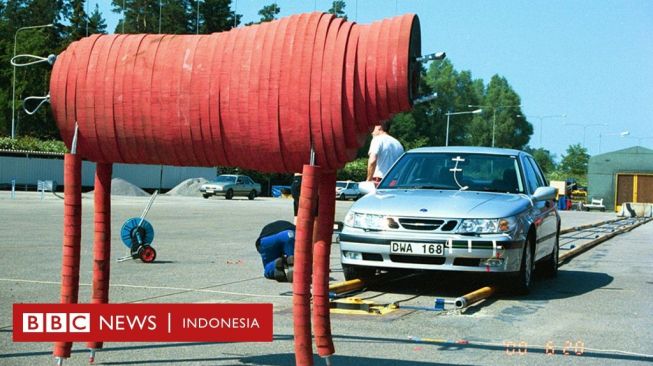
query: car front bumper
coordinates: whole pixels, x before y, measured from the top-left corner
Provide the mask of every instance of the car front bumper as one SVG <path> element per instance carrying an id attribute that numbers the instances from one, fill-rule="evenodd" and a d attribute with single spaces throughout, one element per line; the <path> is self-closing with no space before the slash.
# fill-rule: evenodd
<path id="1" fill-rule="evenodd" d="M 521 259 L 525 240 L 521 238 L 512 238 L 506 235 L 500 234 L 477 236 L 467 236 L 452 234 L 417 234 L 401 232 L 399 236 L 395 233 L 366 231 L 357 229 L 346 228 L 339 236 L 342 263 L 347 265 L 370 266 L 378 268 L 401 269 L 436 270 L 474 272 L 516 272 L 520 271 Z M 422 244 L 444 244 L 444 255 L 424 255 L 391 253 L 391 242 Z"/>

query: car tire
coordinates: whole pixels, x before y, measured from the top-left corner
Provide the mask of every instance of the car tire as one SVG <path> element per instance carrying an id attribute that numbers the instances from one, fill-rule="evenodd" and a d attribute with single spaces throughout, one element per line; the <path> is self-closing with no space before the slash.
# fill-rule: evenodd
<path id="1" fill-rule="evenodd" d="M 207 199 L 211 196 L 208 194 L 202 194 L 202 197 L 206 199 Z"/>
<path id="2" fill-rule="evenodd" d="M 253 190 L 249 193 L 248 198 L 250 200 L 254 200 L 257 196 L 257 194 L 255 190 Z"/>
<path id="3" fill-rule="evenodd" d="M 554 247 L 551 254 L 545 263 L 545 267 L 543 269 L 543 275 L 552 278 L 557 277 L 558 271 L 559 247 L 559 229 L 556 234 L 556 238 L 555 240 Z"/>
<path id="4" fill-rule="evenodd" d="M 342 193 L 338 196 L 338 200 L 344 200 L 342 201 L 346 200 L 346 197 L 344 193 Z"/>
<path id="5" fill-rule="evenodd" d="M 374 277 L 376 273 L 376 269 L 372 267 L 356 266 L 352 265 L 342 264 L 343 272 L 346 281 L 357 279 L 359 279 L 365 282 Z"/>
<path id="6" fill-rule="evenodd" d="M 229 189 L 226 193 L 225 195 L 225 199 L 230 200 L 233 198 L 234 194 L 232 189 Z"/>
<path id="7" fill-rule="evenodd" d="M 530 291 L 532 287 L 534 277 L 534 273 L 533 242 L 534 242 L 533 237 L 529 236 L 525 243 L 524 251 L 523 252 L 521 262 L 520 269 L 514 289 L 514 293 L 522 295 L 527 295 Z"/>

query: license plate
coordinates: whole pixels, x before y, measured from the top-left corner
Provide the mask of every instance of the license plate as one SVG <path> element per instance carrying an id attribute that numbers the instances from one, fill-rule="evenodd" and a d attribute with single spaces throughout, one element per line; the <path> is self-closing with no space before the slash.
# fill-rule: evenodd
<path id="1" fill-rule="evenodd" d="M 206 193 L 214 193 L 214 190 L 212 189 L 208 189 L 207 188 Z"/>
<path id="2" fill-rule="evenodd" d="M 394 254 L 418 255 L 429 256 L 443 256 L 445 253 L 445 249 L 444 244 L 438 243 L 422 243 L 400 242 L 391 242 L 390 252 Z"/>

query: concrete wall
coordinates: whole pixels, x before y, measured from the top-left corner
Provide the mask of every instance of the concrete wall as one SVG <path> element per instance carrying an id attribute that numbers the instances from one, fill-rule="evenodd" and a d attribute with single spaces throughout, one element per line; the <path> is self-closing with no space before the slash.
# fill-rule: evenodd
<path id="1" fill-rule="evenodd" d="M 163 189 L 170 189 L 186 179 L 203 177 L 210 180 L 216 177 L 216 168 L 210 168 L 162 166 L 163 172 L 161 177 L 161 165 L 146 165 L 114 164 L 113 178 L 121 178 L 141 188 L 148 189 L 159 189 L 160 182 Z M 49 158 L 35 157 L 0 156 L 0 186 L 5 187 L 11 184 L 11 180 L 15 178 L 19 189 L 24 185 L 35 186 L 38 180 L 55 180 L 60 187 L 63 183 L 63 157 L 57 157 Z M 94 182 L 95 163 L 84 161 L 82 168 L 82 185 L 86 187 L 92 187 Z"/>
<path id="2" fill-rule="evenodd" d="M 588 198 L 604 198 L 604 204 L 608 210 L 614 210 L 615 206 L 616 173 L 653 173 L 653 150 L 648 149 L 638 146 L 630 148 L 606 153 L 594 156 L 590 158 L 588 169 Z"/>

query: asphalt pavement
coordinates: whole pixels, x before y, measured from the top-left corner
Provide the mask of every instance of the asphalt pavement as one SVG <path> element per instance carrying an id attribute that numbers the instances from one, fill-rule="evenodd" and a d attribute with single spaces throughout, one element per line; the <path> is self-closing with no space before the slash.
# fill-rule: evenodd
<path id="1" fill-rule="evenodd" d="M 386 316 L 333 315 L 332 324 L 336 353 L 331 360 L 333 365 L 415 365 L 454 364 L 470 365 L 505 364 L 563 364 L 567 365 L 646 364 L 653 362 L 652 308 L 653 254 L 650 250 L 653 222 L 604 243 L 566 264 L 556 279 L 538 279 L 531 296 L 519 297 L 499 294 L 464 311 L 429 311 L 399 310 Z M 169 365 L 294 365 L 291 285 L 263 279 L 260 259 L 253 243 L 265 224 L 278 219 L 292 220 L 292 200 L 266 198 L 226 200 L 159 196 L 148 216 L 155 229 L 156 262 L 149 264 L 133 261 L 112 264 L 110 302 L 165 303 L 261 302 L 274 304 L 274 341 L 270 343 L 107 343 L 96 359 L 97 365 Z M 13 343 L 11 339 L 11 304 L 25 302 L 51 303 L 59 300 L 63 201 L 50 194 L 43 201 L 38 194 L 20 192 L 13 201 L 7 192 L 0 192 L 0 365 L 40 365 L 53 364 L 51 343 Z M 428 275 L 404 280 L 383 288 L 406 304 L 428 306 L 436 297 L 461 295 L 477 284 L 478 279 L 461 276 Z M 123 256 L 128 249 L 120 242 L 119 228 L 126 219 L 139 216 L 147 203 L 148 198 L 115 196 L 112 201 L 112 259 Z M 85 194 L 83 201 L 83 226 L 80 301 L 87 302 L 90 298 L 93 229 L 92 196 Z M 615 218 L 615 213 L 562 212 L 562 228 Z M 66 365 L 88 365 L 87 352 L 79 342 Z M 331 281 L 343 280 L 335 244 L 331 256 Z M 341 221 L 351 203 L 338 201 L 336 219 Z M 316 365 L 326 364 L 316 356 Z"/>

